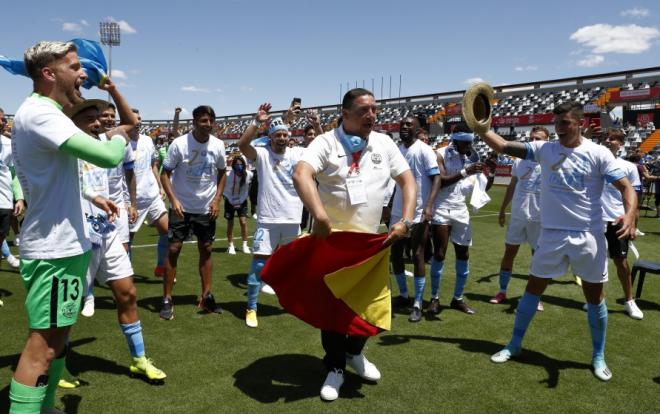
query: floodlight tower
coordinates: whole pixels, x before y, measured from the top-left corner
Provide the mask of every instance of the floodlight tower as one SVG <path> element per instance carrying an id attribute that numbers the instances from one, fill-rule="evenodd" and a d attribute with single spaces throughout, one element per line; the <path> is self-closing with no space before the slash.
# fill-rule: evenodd
<path id="1" fill-rule="evenodd" d="M 111 76 L 112 72 L 112 46 L 120 46 L 120 28 L 118 22 L 100 22 L 100 40 L 103 45 L 108 45 L 109 49 L 109 59 L 108 63 L 109 67 L 109 71 L 108 76 Z M 110 102 L 110 94 L 108 94 L 108 102 Z"/>

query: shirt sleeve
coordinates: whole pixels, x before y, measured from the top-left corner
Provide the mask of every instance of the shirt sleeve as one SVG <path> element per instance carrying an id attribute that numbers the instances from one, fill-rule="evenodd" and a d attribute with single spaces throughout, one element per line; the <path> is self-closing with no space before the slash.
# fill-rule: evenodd
<path id="1" fill-rule="evenodd" d="M 525 148 L 526 146 L 527 153 L 524 159 L 532 161 L 540 162 L 540 150 L 546 142 L 544 141 L 534 141 L 525 143 Z"/>
<path id="2" fill-rule="evenodd" d="M 318 174 L 326 168 L 331 151 L 330 150 L 331 144 L 329 141 L 328 136 L 324 134 L 313 140 L 303 153 L 301 160 L 309 164 L 313 169 Z"/>
<path id="3" fill-rule="evenodd" d="M 520 162 L 520 161 L 521 160 L 517 159 L 513 162 L 511 169 L 511 176 L 519 178 Z"/>
<path id="4" fill-rule="evenodd" d="M 424 154 L 425 170 L 427 176 L 431 177 L 439 174 L 439 167 L 437 161 L 437 157 L 434 151 L 429 147 L 427 147 Z"/>
<path id="5" fill-rule="evenodd" d="M 598 157 L 599 155 L 599 168 L 600 172 L 605 178 L 608 183 L 612 183 L 621 179 L 626 176 L 625 172 L 617 165 L 616 160 L 610 151 L 602 147 L 598 146 L 599 150 Z"/>
<path id="6" fill-rule="evenodd" d="M 389 166 L 390 170 L 390 175 L 393 179 L 398 176 L 407 170 L 410 170 L 410 167 L 401 153 L 392 140 L 388 137 L 384 141 L 384 145 Z"/>
<path id="7" fill-rule="evenodd" d="M 178 166 L 181 161 L 181 154 L 175 142 L 168 148 L 167 154 L 163 163 L 163 168 L 168 171 L 173 171 Z"/>
<path id="8" fill-rule="evenodd" d="M 226 169 L 227 165 L 225 152 L 225 148 L 224 143 L 220 142 L 218 154 L 218 158 L 216 162 L 217 169 L 221 170 L 222 169 Z"/>
<path id="9" fill-rule="evenodd" d="M 641 191 L 642 189 L 641 180 L 637 169 L 634 165 L 632 166 L 631 167 L 631 171 L 629 177 L 630 180 L 632 185 L 637 192 Z"/>

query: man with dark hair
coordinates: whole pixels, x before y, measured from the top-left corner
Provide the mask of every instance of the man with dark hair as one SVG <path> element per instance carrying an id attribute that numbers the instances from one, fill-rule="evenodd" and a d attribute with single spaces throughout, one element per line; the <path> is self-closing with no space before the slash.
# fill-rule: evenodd
<path id="1" fill-rule="evenodd" d="M 162 319 L 169 320 L 174 317 L 174 308 L 172 300 L 172 292 L 177 270 L 177 264 L 183 241 L 193 234 L 197 237 L 199 256 L 199 271 L 202 289 L 198 307 L 209 313 L 221 313 L 222 311 L 211 292 L 212 284 L 212 265 L 211 256 L 217 218 L 219 211 L 224 183 L 226 168 L 225 147 L 223 142 L 211 134 L 216 114 L 210 106 L 199 106 L 193 110 L 193 130 L 187 134 L 175 139 L 170 146 L 164 162 L 161 180 L 170 203 L 169 240 L 169 250 L 165 264 L 164 296 L 160 315 Z"/>
<path id="2" fill-rule="evenodd" d="M 261 272 L 267 260 L 278 246 L 291 242 L 300 235 L 300 224 L 302 212 L 302 203 L 295 190 L 292 177 L 294 169 L 302 155 L 303 149 L 299 147 L 288 147 L 289 137 L 289 128 L 280 117 L 273 119 L 269 114 L 271 104 L 265 103 L 260 105 L 253 121 L 244 132 L 239 141 L 239 148 L 248 160 L 254 163 L 260 181 L 258 198 L 257 223 L 253 240 L 253 258 L 248 276 L 247 306 L 245 320 L 247 326 L 253 328 L 258 327 L 257 310 L 258 295 L 261 288 Z M 263 147 L 253 147 L 250 142 L 256 137 L 259 126 L 265 123 L 269 125 L 268 133 L 269 143 Z"/>
<path id="3" fill-rule="evenodd" d="M 141 124 L 137 124 L 129 133 L 131 150 L 134 154 L 134 166 L 133 170 L 136 177 L 136 197 L 137 217 L 129 226 L 130 238 L 131 242 L 145 220 L 147 224 L 155 226 L 159 234 L 156 266 L 154 270 L 154 275 L 161 278 L 164 273 L 164 258 L 167 253 L 168 214 L 163 201 L 164 194 L 158 170 L 158 154 L 151 138 L 140 133 Z M 132 110 L 141 122 L 141 118 L 137 109 Z"/>
<path id="4" fill-rule="evenodd" d="M 621 227 L 616 231 L 617 239 L 635 238 L 635 213 L 636 199 L 634 190 L 624 173 L 617 165 L 611 152 L 581 136 L 582 106 L 576 103 L 563 103 L 554 108 L 555 117 L 554 124 L 559 141 L 537 141 L 525 143 L 507 141 L 491 130 L 481 135 L 485 142 L 498 153 L 505 153 L 519 158 L 537 161 L 541 166 L 541 234 L 533 256 L 526 290 L 519 302 L 516 314 L 512 338 L 506 347 L 492 356 L 491 360 L 496 363 L 503 363 L 522 352 L 522 340 L 529 325 L 534 316 L 541 297 L 551 279 L 565 274 L 570 264 L 574 273 L 581 277 L 583 291 L 588 304 L 588 320 L 592 338 L 592 363 L 595 377 L 607 382 L 613 376 L 604 359 L 607 318 L 607 307 L 604 300 L 603 284 L 608 278 L 605 236 L 603 232 L 603 216 L 601 198 L 605 181 L 612 183 L 622 195 L 625 213 L 613 222 Z"/>
<path id="5" fill-rule="evenodd" d="M 89 262 L 91 245 L 85 228 L 81 202 L 80 180 L 78 158 L 106 168 L 115 166 L 123 159 L 126 140 L 118 129 L 107 132 L 108 142 L 100 142 L 77 128 L 64 113 L 83 100 L 79 89 L 87 78 L 78 58 L 76 46 L 72 43 L 54 42 L 40 42 L 28 49 L 24 57 L 26 67 L 33 82 L 33 92 L 17 110 L 13 125 L 12 152 L 17 173 L 29 205 L 21 234 L 21 273 L 27 292 L 25 304 L 29 328 L 28 339 L 17 365 L 9 390 L 10 413 L 36 413 L 53 409 L 56 388 L 64 365 L 65 348 L 70 328 L 77 320 L 83 288 L 83 281 Z M 106 203 L 97 204 L 108 216 L 114 212 Z M 132 118 L 129 123 L 138 123 Z"/>
<path id="6" fill-rule="evenodd" d="M 621 223 L 615 223 L 619 217 L 625 213 L 623 200 L 619 191 L 611 183 L 606 183 L 603 190 L 601 199 L 609 257 L 614 263 L 617 270 L 617 275 L 622 287 L 625 296 L 624 309 L 631 318 L 639 320 L 643 319 L 643 313 L 636 304 L 632 292 L 631 273 L 627 258 L 629 243 L 629 238 L 619 239 L 616 232 L 621 228 Z M 624 172 L 626 177 L 636 191 L 641 190 L 641 181 L 636 167 L 631 163 L 621 158 L 617 158 L 618 152 L 624 146 L 625 133 L 620 129 L 613 128 L 608 130 L 602 144 L 610 150 L 615 157 L 615 165 Z"/>
<path id="7" fill-rule="evenodd" d="M 440 174 L 436 155 L 432 148 L 417 138 L 420 123 L 414 116 L 406 116 L 401 119 L 399 132 L 402 143 L 399 145 L 399 149 L 409 165 L 415 181 L 417 195 L 414 215 L 411 229 L 410 240 L 414 269 L 414 304 L 409 318 L 409 322 L 420 322 L 422 315 L 422 304 L 425 281 L 425 249 L 429 236 L 429 223 L 433 215 L 432 206 L 440 188 Z M 406 244 L 406 238 L 395 242 L 392 247 L 391 259 L 393 272 L 400 292 L 399 296 L 392 301 L 394 306 L 407 306 L 409 302 L 403 255 Z M 391 213 L 390 227 L 402 220 L 403 208 L 403 197 L 402 190 L 398 185 L 395 192 Z"/>
<path id="8" fill-rule="evenodd" d="M 540 216 L 540 193 L 541 167 L 536 161 L 516 159 L 511 170 L 511 179 L 501 204 L 498 221 L 501 227 L 506 223 L 506 208 L 513 199 L 510 218 L 505 237 L 505 251 L 501 261 L 499 276 L 499 292 L 489 301 L 493 304 L 498 304 L 506 300 L 506 292 L 511 278 L 514 260 L 521 244 L 527 241 L 532 251 L 536 248 L 541 229 Z M 547 129 L 535 126 L 530 134 L 530 141 L 547 141 L 549 137 Z M 539 301 L 538 310 L 543 311 L 542 303 Z"/>
<path id="9" fill-rule="evenodd" d="M 438 161 L 441 177 L 441 189 L 435 201 L 433 218 L 431 228 L 434 250 L 430 273 L 431 287 L 431 301 L 426 311 L 436 315 L 440 312 L 439 291 L 444 265 L 445 254 L 450 240 L 454 244 L 456 277 L 454 293 L 450 303 L 450 307 L 470 315 L 476 313 L 463 299 L 464 288 L 469 274 L 469 247 L 472 243 L 472 230 L 469 220 L 469 213 L 466 204 L 466 196 L 472 186 L 467 180 L 463 181 L 466 177 L 482 172 L 484 166 L 479 160 L 479 156 L 472 148 L 474 136 L 469 128 L 463 122 L 455 127 L 450 137 L 451 141 L 449 145 L 437 151 Z"/>
<path id="10" fill-rule="evenodd" d="M 415 207 L 415 181 L 405 160 L 391 139 L 385 135 L 373 132 L 376 120 L 376 103 L 372 93 L 364 89 L 353 89 L 344 96 L 342 107 L 342 123 L 335 129 L 317 137 L 305 151 L 293 177 L 295 188 L 314 219 L 312 237 L 326 238 L 333 229 L 378 233 L 384 198 L 389 180 L 393 178 L 401 188 L 403 199 L 402 220 L 391 225 L 387 245 L 402 238 L 410 231 Z M 382 375 L 375 365 L 367 360 L 362 352 L 368 337 L 349 336 L 339 332 L 321 331 L 321 342 L 326 353 L 324 360 L 328 373 L 321 390 L 321 398 L 328 401 L 335 400 L 344 381 L 344 370 L 347 363 L 363 378 L 370 381 L 378 381 Z"/>

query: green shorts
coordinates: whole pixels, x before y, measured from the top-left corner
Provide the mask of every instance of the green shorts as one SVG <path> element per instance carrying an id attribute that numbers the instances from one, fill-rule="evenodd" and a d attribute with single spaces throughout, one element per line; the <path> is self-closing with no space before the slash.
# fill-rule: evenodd
<path id="1" fill-rule="evenodd" d="M 43 260 L 39 259 L 21 259 L 20 271 L 27 293 L 25 304 L 30 329 L 44 329 L 64 327 L 75 324 L 80 309 L 80 305 L 83 294 L 84 280 L 92 253 L 89 251 L 79 255 L 60 259 Z"/>

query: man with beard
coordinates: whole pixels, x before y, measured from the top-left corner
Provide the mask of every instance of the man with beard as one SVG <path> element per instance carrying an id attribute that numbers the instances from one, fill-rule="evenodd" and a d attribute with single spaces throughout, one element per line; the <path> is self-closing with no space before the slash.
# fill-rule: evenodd
<path id="1" fill-rule="evenodd" d="M 523 159 L 536 160 L 541 166 L 541 231 L 537 249 L 534 253 L 525 292 L 519 301 L 511 340 L 502 350 L 491 356 L 491 362 L 503 363 L 522 353 L 522 341 L 527 329 L 533 318 L 542 295 L 551 279 L 564 275 L 570 265 L 574 274 L 581 277 L 583 290 L 587 303 L 588 320 L 592 341 L 592 363 L 594 375 L 602 381 L 608 381 L 613 376 L 604 359 L 606 332 L 608 317 L 603 288 L 608 276 L 606 239 L 603 230 L 603 216 L 601 198 L 605 181 L 612 184 L 622 195 L 625 214 L 617 217 L 613 224 L 621 226 L 615 231 L 618 239 L 635 238 L 636 193 L 624 173 L 617 165 L 611 152 L 581 136 L 582 105 L 576 102 L 566 102 L 554 108 L 554 124 L 559 140 L 550 142 L 538 141 L 523 143 L 506 141 L 492 130 L 480 135 L 490 147 L 499 153 L 504 153 Z"/>
<path id="2" fill-rule="evenodd" d="M 211 256 L 217 217 L 219 212 L 226 169 L 225 147 L 223 142 L 211 134 L 215 116 L 214 110 L 209 106 L 199 106 L 193 110 L 193 130 L 187 134 L 175 139 L 170 146 L 163 164 L 162 183 L 169 200 L 171 212 L 169 223 L 169 249 L 165 264 L 164 294 L 160 315 L 162 319 L 169 320 L 174 317 L 174 308 L 172 300 L 172 292 L 176 276 L 178 259 L 184 241 L 193 233 L 197 238 L 199 257 L 199 272 L 202 287 L 198 307 L 208 313 L 221 313 L 222 311 L 211 292 L 212 286 L 212 265 Z"/>
<path id="3" fill-rule="evenodd" d="M 294 169 L 302 155 L 303 149 L 299 147 L 288 148 L 289 134 L 288 128 L 281 118 L 272 119 L 269 113 L 271 107 L 270 103 L 264 103 L 259 107 L 254 120 L 239 139 L 239 148 L 248 160 L 255 164 L 256 173 L 259 177 L 259 187 L 257 211 L 257 225 L 253 239 L 253 258 L 247 281 L 248 289 L 247 295 L 246 326 L 254 328 L 258 327 L 257 312 L 257 300 L 261 285 L 261 272 L 268 258 L 278 246 L 294 240 L 300 233 L 300 225 L 302 210 L 302 203 L 294 187 L 292 177 Z M 250 143 L 256 137 L 256 133 L 262 123 L 269 123 L 269 144 L 263 147 L 254 147 Z"/>
<path id="4" fill-rule="evenodd" d="M 441 175 L 441 189 L 435 201 L 433 218 L 431 229 L 433 239 L 434 251 L 430 272 L 431 288 L 431 301 L 427 309 L 429 313 L 436 314 L 440 313 L 439 291 L 444 265 L 444 260 L 449 240 L 453 243 L 456 259 L 455 265 L 456 277 L 454 292 L 450 307 L 470 315 L 476 312 L 463 300 L 463 292 L 469 273 L 469 247 L 472 243 L 472 230 L 469 220 L 469 213 L 466 204 L 466 195 L 469 191 L 470 184 L 462 180 L 470 175 L 480 173 L 485 166 L 479 161 L 479 156 L 472 148 L 472 143 L 474 136 L 466 124 L 458 124 L 452 132 L 450 145 L 437 151 L 439 168 Z"/>
<path id="5" fill-rule="evenodd" d="M 422 304 L 425 281 L 425 249 L 429 236 L 429 223 L 432 218 L 432 206 L 440 188 L 440 174 L 436 155 L 432 148 L 417 138 L 417 133 L 420 127 L 417 119 L 412 116 L 405 116 L 400 122 L 399 134 L 402 142 L 399 146 L 400 151 L 409 165 L 416 184 L 416 205 L 411 230 L 411 248 L 413 256 L 414 272 L 414 301 L 412 311 L 409 317 L 409 322 L 420 322 L 422 314 Z M 407 306 L 409 303 L 403 255 L 406 244 L 406 238 L 393 243 L 391 260 L 393 270 L 400 294 L 393 301 L 393 306 Z M 397 186 L 393 202 L 390 223 L 390 227 L 401 220 L 403 216 L 403 193 L 401 187 Z"/>
<path id="6" fill-rule="evenodd" d="M 33 81 L 33 92 L 19 108 L 14 119 L 12 147 L 17 173 L 29 207 L 27 211 L 21 234 L 21 273 L 27 292 L 25 304 L 30 331 L 11 383 L 9 394 L 11 413 L 37 413 L 42 410 L 52 410 L 56 389 L 64 364 L 65 348 L 70 328 L 76 322 L 83 290 L 83 278 L 88 268 L 91 246 L 84 223 L 79 180 L 78 157 L 104 168 L 114 167 L 123 159 L 126 141 L 116 129 L 108 132 L 109 141 L 101 142 L 81 131 L 64 113 L 82 100 L 80 90 L 87 77 L 78 58 L 76 46 L 72 43 L 54 42 L 40 42 L 28 49 L 24 57 L 27 72 Z M 99 205 L 108 214 L 113 214 L 107 205 Z"/>

